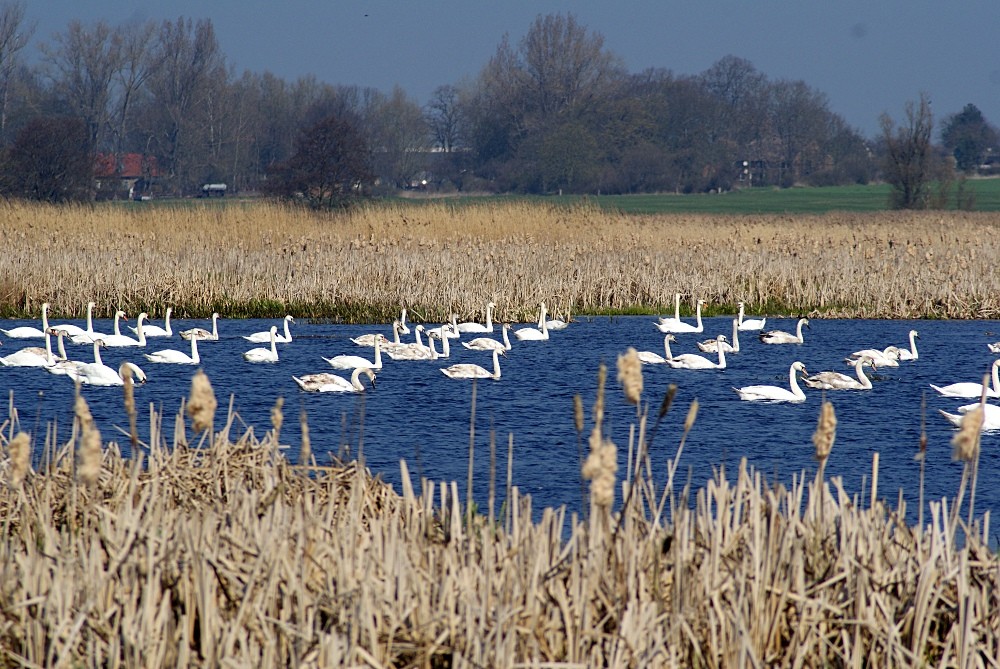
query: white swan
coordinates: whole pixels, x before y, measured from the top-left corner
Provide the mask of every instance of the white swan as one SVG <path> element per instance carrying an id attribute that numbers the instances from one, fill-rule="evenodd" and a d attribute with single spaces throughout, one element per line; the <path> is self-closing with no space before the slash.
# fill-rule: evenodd
<path id="1" fill-rule="evenodd" d="M 442 338 L 442 336 L 449 338 L 460 338 L 460 333 L 458 329 L 457 314 L 455 313 L 451 313 L 449 322 L 435 328 L 425 329 L 426 334 L 430 337 Z"/>
<path id="2" fill-rule="evenodd" d="M 725 349 L 722 347 L 717 347 L 718 361 L 714 362 L 706 357 L 696 354 L 683 354 L 675 356 L 666 360 L 664 363 L 673 368 L 678 369 L 700 370 L 703 369 L 725 369 L 727 365 L 725 357 Z M 726 339 L 724 335 L 719 335 L 718 340 L 725 342 Z"/>
<path id="3" fill-rule="evenodd" d="M 527 327 L 518 329 L 514 333 L 516 338 L 520 340 L 542 341 L 550 339 L 545 318 L 547 311 L 543 301 L 540 305 L 540 314 L 539 327 Z"/>
<path id="4" fill-rule="evenodd" d="M 405 333 L 403 331 L 401 321 L 395 320 L 392 324 L 393 341 L 389 342 L 382 333 L 369 333 L 350 338 L 350 341 L 359 346 L 373 347 L 377 338 L 382 338 L 383 347 L 397 345 L 401 345 L 400 334 L 408 334 L 410 331 L 408 327 Z"/>
<path id="5" fill-rule="evenodd" d="M 800 318 L 797 323 L 795 335 L 781 330 L 772 330 L 759 333 L 758 337 L 761 342 L 767 344 L 799 344 L 803 343 L 803 327 L 807 327 L 811 329 L 807 318 Z"/>
<path id="6" fill-rule="evenodd" d="M 256 363 L 271 363 L 278 362 L 278 354 L 276 346 L 277 338 L 277 326 L 271 326 L 269 332 L 270 348 L 253 348 L 243 353 L 243 357 L 246 361 Z"/>
<path id="7" fill-rule="evenodd" d="M 660 324 L 677 324 L 682 322 L 680 318 L 680 311 L 681 293 L 675 293 L 674 308 L 674 316 L 671 318 L 659 317 L 658 322 Z"/>
<path id="8" fill-rule="evenodd" d="M 30 326 L 21 326 L 13 328 L 9 330 L 4 329 L 0 329 L 3 334 L 10 338 L 20 339 L 27 338 L 42 338 L 46 336 L 46 332 L 49 327 L 47 314 L 50 303 L 46 302 L 42 304 L 41 311 L 42 328 L 40 329 Z"/>
<path id="9" fill-rule="evenodd" d="M 116 319 L 116 334 L 104 335 L 101 339 L 107 347 L 145 347 L 147 343 L 145 336 L 143 324 L 145 319 L 149 316 L 145 312 L 141 312 L 137 318 L 137 339 L 120 333 L 117 316 Z M 122 311 L 117 312 L 124 315 Z"/>
<path id="10" fill-rule="evenodd" d="M 487 351 L 498 350 L 511 351 L 511 343 L 509 338 L 510 324 L 504 323 L 501 330 L 502 342 L 488 337 L 481 337 L 475 338 L 467 342 L 462 342 L 463 346 L 470 350 Z"/>
<path id="11" fill-rule="evenodd" d="M 218 322 L 219 316 L 218 312 L 214 312 L 211 317 L 212 323 L 212 330 L 210 331 L 204 328 L 197 327 L 182 331 L 179 333 L 182 339 L 197 339 L 205 341 L 216 341 L 219 339 L 218 330 Z"/>
<path id="12" fill-rule="evenodd" d="M 545 325 L 548 330 L 562 330 L 568 327 L 569 322 L 571 318 L 569 314 L 569 309 L 567 309 L 567 320 L 557 319 L 548 319 L 545 321 Z"/>
<path id="13" fill-rule="evenodd" d="M 493 310 L 496 306 L 494 302 L 490 301 L 486 304 L 485 311 L 485 324 L 474 322 L 463 322 L 457 324 L 457 329 L 459 333 L 492 333 L 494 330 L 494 325 L 492 319 L 492 314 Z"/>
<path id="14" fill-rule="evenodd" d="M 434 344 L 436 337 L 428 337 L 428 345 L 423 345 L 420 341 L 420 333 L 424 328 L 419 325 L 414 329 L 417 340 L 417 343 L 405 344 L 399 347 L 393 347 L 384 351 L 387 356 L 394 360 L 408 360 L 412 361 L 423 360 L 436 360 L 440 355 L 437 351 Z M 445 349 L 448 350 L 448 340 L 446 337 L 443 341 Z"/>
<path id="15" fill-rule="evenodd" d="M 857 378 L 835 371 L 826 371 L 807 376 L 803 382 L 810 387 L 829 390 L 869 390 L 873 387 L 871 381 L 865 374 L 863 370 L 864 365 L 871 364 L 871 358 L 863 357 L 853 362 Z"/>
<path id="16" fill-rule="evenodd" d="M 90 344 L 99 339 L 102 339 L 110 335 L 94 331 L 92 327 L 87 331 L 80 334 L 70 336 L 70 341 L 75 344 Z M 125 318 L 125 312 L 121 310 L 117 310 L 115 314 L 114 321 L 113 331 L 115 335 L 121 335 L 120 320 Z"/>
<path id="17" fill-rule="evenodd" d="M 796 372 L 806 373 L 806 369 L 803 363 L 795 360 L 789 368 L 789 389 L 771 385 L 755 385 L 732 389 L 739 395 L 741 400 L 753 401 L 794 402 L 801 402 L 806 399 L 806 395 L 799 387 L 796 380 Z"/>
<path id="18" fill-rule="evenodd" d="M 423 343 L 421 336 L 425 329 L 422 324 L 418 324 L 413 328 L 414 342 L 399 342 L 398 333 L 394 342 L 382 343 L 382 352 L 392 359 L 408 359 L 397 356 L 406 356 L 412 351 L 429 351 L 429 347 Z"/>
<path id="19" fill-rule="evenodd" d="M 82 328 L 74 324 L 60 324 L 52 326 L 59 329 L 65 333 L 65 335 L 70 337 L 84 335 L 93 334 L 93 308 L 97 305 L 93 301 L 87 303 L 86 318 L 86 329 Z"/>
<path id="20" fill-rule="evenodd" d="M 178 350 L 168 349 L 158 351 L 144 355 L 147 360 L 157 363 L 178 364 L 200 364 L 200 357 L 197 346 L 198 338 L 194 337 L 190 339 L 191 350 L 190 355 Z"/>
<path id="21" fill-rule="evenodd" d="M 915 340 L 920 337 L 916 330 L 911 329 L 908 334 L 909 340 L 909 348 L 897 347 L 898 355 L 898 359 L 901 360 L 908 361 L 917 360 L 919 356 L 917 349 Z"/>
<path id="22" fill-rule="evenodd" d="M 716 352 L 720 346 L 728 353 L 738 353 L 740 350 L 740 345 L 738 335 L 739 330 L 738 325 L 738 319 L 733 319 L 732 342 L 731 344 L 723 338 L 721 342 L 717 339 L 709 339 L 696 343 L 700 351 L 707 352 Z"/>
<path id="23" fill-rule="evenodd" d="M 673 322 L 674 321 L 659 322 L 653 323 L 661 332 L 680 333 L 700 333 L 704 331 L 702 320 L 701 311 L 702 306 L 707 303 L 704 299 L 699 299 L 696 304 L 696 324 L 693 325 L 689 323 L 681 321 Z"/>
<path id="24" fill-rule="evenodd" d="M 62 329 L 66 326 L 61 325 L 59 326 L 50 327 L 50 334 L 56 336 L 57 340 L 59 355 L 54 359 L 53 363 L 45 366 L 44 369 L 52 374 L 63 375 L 68 374 L 71 369 L 77 369 L 79 366 L 87 363 L 80 361 L 69 360 L 65 348 L 64 343 L 65 331 Z"/>
<path id="25" fill-rule="evenodd" d="M 52 353 L 51 344 L 51 327 L 45 331 L 45 347 L 31 346 L 25 347 L 6 356 L 0 357 L 0 366 L 17 367 L 46 367 L 55 363 L 56 359 Z"/>
<path id="26" fill-rule="evenodd" d="M 291 343 L 292 337 L 289 327 L 289 323 L 294 321 L 293 315 L 286 315 L 283 320 L 284 327 L 284 331 L 283 335 L 276 335 L 274 341 L 278 343 Z M 264 343 L 270 341 L 271 331 L 261 331 L 242 337 L 248 341 L 258 343 Z M 275 326 L 274 330 L 276 334 L 277 329 Z"/>
<path id="27" fill-rule="evenodd" d="M 988 404 L 983 404 L 983 423 L 980 431 L 991 431 L 1000 430 L 1000 406 Z M 980 406 L 979 402 L 958 407 L 958 414 L 952 414 L 939 409 L 939 413 L 949 421 L 954 427 L 960 427 L 964 415 L 970 411 Z"/>
<path id="28" fill-rule="evenodd" d="M 745 307 L 744 301 L 738 303 L 739 308 L 738 319 L 738 329 L 742 331 L 757 331 L 762 330 L 765 326 L 766 318 L 754 319 L 744 319 Z"/>
<path id="29" fill-rule="evenodd" d="M 366 389 L 360 380 L 360 376 L 365 373 L 374 388 L 376 376 L 372 369 L 358 367 L 352 372 L 350 381 L 339 376 L 329 373 L 324 373 L 305 375 L 301 377 L 292 377 L 302 390 L 309 392 L 362 392 Z"/>
<path id="30" fill-rule="evenodd" d="M 374 349 L 374 360 L 369 360 L 360 356 L 354 355 L 338 355 L 331 358 L 322 357 L 335 369 L 343 369 L 368 368 L 376 370 L 382 369 L 383 364 L 382 361 L 381 350 L 382 342 L 389 342 L 383 335 L 379 334 L 375 340 Z"/>
<path id="31" fill-rule="evenodd" d="M 929 385 L 942 396 L 958 398 L 974 398 L 982 396 L 984 389 L 982 383 L 972 382 L 960 382 L 951 384 L 944 386 L 939 386 L 932 384 Z M 1000 369 L 1000 359 L 993 361 L 991 368 L 991 377 L 992 385 L 985 388 L 986 396 L 991 398 L 1000 397 L 1000 378 L 998 378 L 998 369 Z"/>
<path id="32" fill-rule="evenodd" d="M 98 340 L 93 342 L 95 360 L 91 363 L 81 363 L 74 368 L 67 369 L 66 375 L 74 381 L 85 385 L 102 386 L 120 386 L 124 384 L 124 375 L 126 368 L 131 370 L 134 383 L 141 384 L 146 382 L 147 378 L 145 373 L 136 365 L 130 362 L 122 362 L 117 371 L 102 362 L 99 349 L 105 346 L 103 341 Z"/>
<path id="33" fill-rule="evenodd" d="M 895 346 L 889 346 L 882 350 L 871 348 L 859 350 L 852 353 L 843 360 L 848 364 L 853 365 L 855 361 L 861 358 L 869 358 L 873 367 L 899 367 L 899 349 Z"/>
<path id="34" fill-rule="evenodd" d="M 147 337 L 170 337 L 173 333 L 170 322 L 172 311 L 172 307 L 167 307 L 165 314 L 165 321 L 163 327 L 150 324 L 146 324 L 142 325 L 143 334 Z M 131 332 L 138 334 L 139 327 L 138 322 L 136 327 L 130 327 Z"/>
<path id="35" fill-rule="evenodd" d="M 438 340 L 442 341 L 442 352 L 437 355 L 438 358 L 446 358 L 450 357 L 450 346 L 449 341 L 450 337 L 441 338 L 438 334 L 432 332 L 428 334 L 428 340 L 431 347 L 433 349 L 434 340 Z"/>
<path id="36" fill-rule="evenodd" d="M 988 350 L 995 353 L 1000 353 L 1000 341 L 996 342 L 987 344 Z"/>
<path id="37" fill-rule="evenodd" d="M 637 355 L 641 363 L 646 364 L 661 364 L 665 363 L 672 358 L 669 341 L 677 341 L 672 333 L 666 333 L 664 336 L 664 354 L 663 356 L 651 351 L 638 351 Z"/>
<path id="38" fill-rule="evenodd" d="M 501 372 L 499 362 L 499 355 L 506 355 L 505 352 L 494 349 L 492 352 L 493 362 L 493 371 L 491 372 L 478 364 L 466 363 L 455 364 L 439 370 L 448 377 L 454 379 L 468 379 L 491 378 L 498 381 L 501 377 Z"/>

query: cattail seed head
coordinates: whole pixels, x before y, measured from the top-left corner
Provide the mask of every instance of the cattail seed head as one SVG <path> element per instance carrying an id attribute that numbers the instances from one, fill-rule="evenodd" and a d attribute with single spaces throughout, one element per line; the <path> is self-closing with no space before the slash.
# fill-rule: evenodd
<path id="1" fill-rule="evenodd" d="M 617 461 L 617 448 L 613 442 L 602 438 L 599 430 L 595 427 L 589 439 L 591 450 L 583 466 L 581 473 L 584 479 L 592 481 L 591 488 L 591 497 L 594 504 L 603 507 L 610 507 L 614 500 L 616 473 L 618 468 Z"/>
<path id="2" fill-rule="evenodd" d="M 217 402 L 213 389 L 207 376 L 202 370 L 198 370 L 192 378 L 190 395 L 187 410 L 192 419 L 192 427 L 197 432 L 212 428 Z"/>
<path id="3" fill-rule="evenodd" d="M 978 454 L 980 433 L 983 422 L 984 412 L 981 406 L 964 413 L 960 423 L 959 430 L 951 440 L 953 447 L 953 459 L 967 462 L 973 462 Z"/>
<path id="4" fill-rule="evenodd" d="M 576 431 L 580 434 L 582 433 L 584 426 L 584 418 L 582 398 L 578 393 L 574 397 L 574 416 Z"/>
<path id="5" fill-rule="evenodd" d="M 78 476 L 85 485 L 92 485 L 97 482 L 101 471 L 102 449 L 102 443 L 99 431 L 95 425 L 88 405 L 83 396 L 78 394 L 75 403 L 75 414 L 80 423 L 81 429 L 81 443 L 79 449 L 79 461 Z"/>
<path id="6" fill-rule="evenodd" d="M 827 459 L 831 451 L 835 439 L 837 420 L 832 402 L 826 401 L 821 405 L 821 410 L 816 429 L 812 438 L 815 450 L 814 453 L 816 459 L 823 462 Z"/>
<path id="7" fill-rule="evenodd" d="M 642 365 L 635 348 L 629 347 L 625 354 L 618 355 L 617 364 L 617 380 L 623 387 L 627 401 L 636 406 L 641 398 L 643 387 Z"/>
<path id="8" fill-rule="evenodd" d="M 283 422 L 283 408 L 284 400 L 282 396 L 279 396 L 276 401 L 270 413 L 272 425 L 276 434 L 280 432 Z"/>
<path id="9" fill-rule="evenodd" d="M 304 408 L 300 412 L 300 422 L 301 442 L 299 454 L 299 465 L 307 466 L 311 464 L 312 455 L 311 452 L 311 444 L 309 436 L 309 431 L 306 412 Z"/>
<path id="10" fill-rule="evenodd" d="M 692 401 L 685 419 L 684 427 L 684 431 L 687 432 L 692 428 L 697 416 L 699 405 L 697 398 Z"/>
<path id="11" fill-rule="evenodd" d="M 600 363 L 598 370 L 598 377 L 597 394 L 593 410 L 593 417 L 595 429 L 599 430 L 603 420 L 605 383 L 607 374 L 607 369 L 604 363 Z"/>
<path id="12" fill-rule="evenodd" d="M 29 435 L 23 432 L 19 432 L 9 443 L 10 464 L 11 470 L 9 482 L 12 487 L 16 488 L 21 485 L 30 469 L 31 449 L 30 439 Z"/>

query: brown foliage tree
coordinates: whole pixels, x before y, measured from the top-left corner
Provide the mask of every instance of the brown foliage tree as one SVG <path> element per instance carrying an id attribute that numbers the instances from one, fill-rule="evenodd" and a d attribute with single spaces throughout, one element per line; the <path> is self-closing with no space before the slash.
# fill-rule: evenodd
<path id="1" fill-rule="evenodd" d="M 67 117 L 38 117 L 29 122 L 18 134 L 12 146 L 5 152 L 0 170 L 0 192 L 9 197 L 57 203 L 92 199 L 93 183 L 93 155 L 88 149 L 89 143 L 86 123 L 82 119 Z"/>
<path id="2" fill-rule="evenodd" d="M 273 195 L 290 199 L 302 198 L 313 208 L 331 208 L 344 206 L 364 195 L 372 180 L 372 173 L 367 159 L 369 155 L 364 136 L 349 118 L 338 116 L 329 116 L 316 124 L 299 137 L 296 153 L 288 160 L 275 166 L 269 173 L 266 191 Z"/>

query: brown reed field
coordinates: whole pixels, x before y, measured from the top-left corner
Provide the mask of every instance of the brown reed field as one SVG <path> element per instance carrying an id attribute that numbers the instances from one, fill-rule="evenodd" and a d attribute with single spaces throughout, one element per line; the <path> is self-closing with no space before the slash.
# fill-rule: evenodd
<path id="1" fill-rule="evenodd" d="M 271 203 L 233 203 L 226 206 L 45 206 L 8 203 L 0 204 L 0 316 L 37 316 L 42 302 L 49 300 L 54 318 L 82 317 L 88 300 L 97 302 L 97 316 L 111 317 L 117 309 L 159 317 L 171 305 L 177 317 L 208 317 L 214 310 L 226 317 L 281 317 L 284 313 L 347 322 L 388 322 L 406 306 L 415 320 L 444 321 L 452 311 L 464 318 L 477 318 L 487 300 L 497 303 L 497 320 L 528 320 L 543 300 L 554 317 L 591 313 L 652 313 L 672 311 L 674 292 L 683 293 L 685 310 L 692 310 L 697 299 L 708 300 L 706 314 L 731 313 L 740 300 L 755 314 L 877 318 L 1000 318 L 1000 213 L 937 212 L 841 213 L 807 216 L 769 215 L 623 215 L 584 205 L 569 208 L 517 202 L 481 204 L 375 204 L 344 213 L 320 214 Z"/>
<path id="2" fill-rule="evenodd" d="M 824 465 L 836 438 L 834 405 L 825 402 L 813 441 L 819 466 L 786 485 L 773 485 L 743 462 L 735 472 L 720 471 L 704 488 L 692 490 L 674 478 L 688 432 L 697 419 L 697 401 L 688 407 L 683 433 L 659 437 L 676 441 L 675 456 L 665 464 L 650 462 L 649 447 L 674 397 L 646 398 L 638 359 L 629 351 L 618 361 L 618 378 L 635 415 L 605 418 L 606 370 L 599 368 L 596 401 L 589 413 L 577 396 L 575 421 L 582 447 L 590 451 L 581 473 L 590 483 L 590 507 L 585 519 L 549 507 L 535 522 L 530 499 L 506 481 L 503 506 L 498 508 L 502 475 L 476 484 L 489 492 L 485 510 L 463 505 L 455 483 L 421 480 L 415 488 L 402 461 L 402 489 L 399 495 L 356 463 L 317 467 L 304 442 L 300 464 L 288 463 L 281 447 L 282 403 L 274 405 L 271 428 L 261 436 L 235 433 L 232 409 L 221 425 L 215 422 L 217 402 L 208 379 L 196 373 L 171 435 L 162 433 L 162 415 L 139 416 L 127 381 L 123 401 L 132 420 L 126 438 L 137 455 L 126 461 L 115 440 L 105 440 L 79 395 L 71 434 L 29 435 L 12 404 L 0 429 L 3 460 L 0 469 L 0 666 L 158 667 L 163 666 L 550 667 L 991 667 L 1000 664 L 1000 563 L 984 544 L 990 518 L 974 518 L 975 463 L 978 459 L 978 423 L 964 426 L 954 444 L 967 473 L 955 498 L 930 502 L 927 521 L 912 525 L 878 498 L 878 461 L 873 463 L 870 498 L 850 494 Z M 632 421 L 629 443 L 616 445 L 605 436 L 605 420 Z M 628 447 L 627 472 L 617 471 L 618 450 Z"/>

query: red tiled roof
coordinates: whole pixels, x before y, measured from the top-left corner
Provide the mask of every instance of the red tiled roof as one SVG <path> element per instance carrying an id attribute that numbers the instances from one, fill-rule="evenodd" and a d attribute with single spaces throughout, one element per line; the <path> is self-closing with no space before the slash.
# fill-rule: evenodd
<path id="1" fill-rule="evenodd" d="M 155 156 L 144 156 L 138 153 L 127 153 L 117 157 L 112 154 L 98 154 L 96 159 L 95 176 L 101 178 L 118 177 L 122 178 L 159 177 L 160 171 Z"/>

